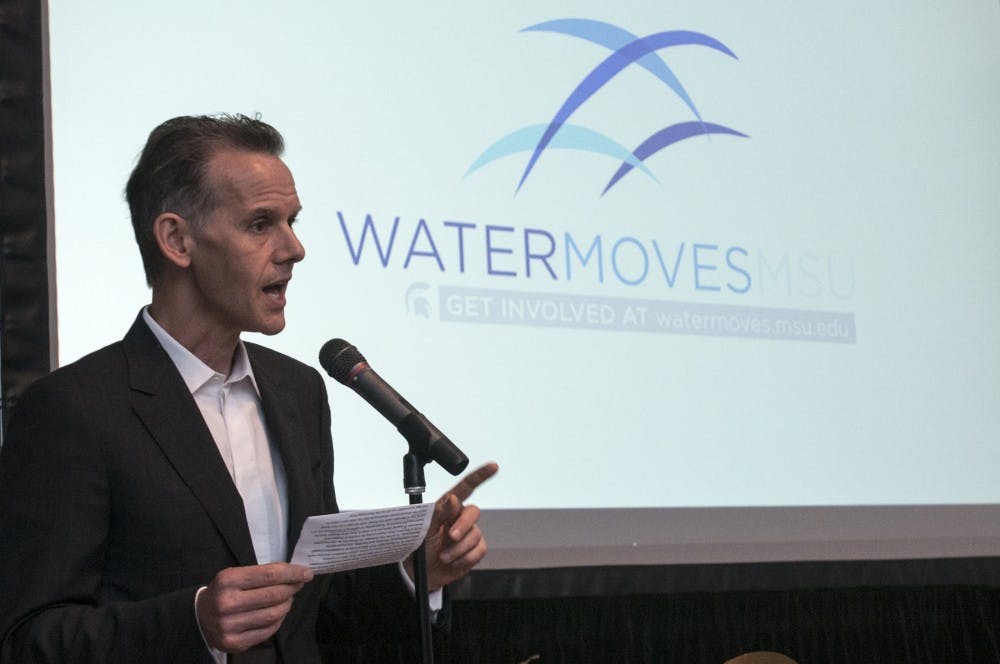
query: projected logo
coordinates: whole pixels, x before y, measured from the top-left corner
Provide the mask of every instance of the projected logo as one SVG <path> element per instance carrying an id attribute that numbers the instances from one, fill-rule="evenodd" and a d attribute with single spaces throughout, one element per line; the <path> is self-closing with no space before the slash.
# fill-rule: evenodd
<path id="1" fill-rule="evenodd" d="M 422 282 L 415 282 L 406 289 L 404 297 L 407 313 L 414 316 L 419 316 L 429 319 L 431 314 L 431 305 L 427 295 L 430 288 L 429 284 Z"/>
<path id="2" fill-rule="evenodd" d="M 582 39 L 613 51 L 585 77 L 568 96 L 548 123 L 526 126 L 502 137 L 483 152 L 468 169 L 466 176 L 494 161 L 518 153 L 531 152 L 515 191 L 519 191 L 547 149 L 577 150 L 610 157 L 619 163 L 600 195 L 605 194 L 632 171 L 638 170 L 659 184 L 659 180 L 646 165 L 647 160 L 661 151 L 685 139 L 700 135 L 721 134 L 744 137 L 748 135 L 722 125 L 706 121 L 685 88 L 658 52 L 669 47 L 694 45 L 711 49 L 735 59 L 736 55 L 720 41 L 701 33 L 681 30 L 661 32 L 642 37 L 609 23 L 586 19 L 560 19 L 529 26 L 521 31 L 558 33 Z M 594 129 L 569 122 L 574 113 L 621 72 L 633 65 L 641 67 L 676 94 L 693 115 L 693 119 L 670 124 L 656 131 L 631 150 L 609 136 Z"/>

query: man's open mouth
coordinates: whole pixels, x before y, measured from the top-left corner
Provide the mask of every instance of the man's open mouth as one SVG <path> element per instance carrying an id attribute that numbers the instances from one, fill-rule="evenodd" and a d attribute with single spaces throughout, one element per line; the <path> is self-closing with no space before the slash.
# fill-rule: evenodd
<path id="1" fill-rule="evenodd" d="M 283 280 L 264 286 L 262 290 L 271 297 L 279 299 L 283 297 L 289 280 Z"/>

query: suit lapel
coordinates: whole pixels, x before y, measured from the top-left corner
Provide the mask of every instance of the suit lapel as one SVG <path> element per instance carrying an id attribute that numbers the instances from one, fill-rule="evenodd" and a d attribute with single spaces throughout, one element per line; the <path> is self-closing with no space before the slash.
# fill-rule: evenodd
<path id="1" fill-rule="evenodd" d="M 123 346 L 127 358 L 133 409 L 163 453 L 200 503 L 227 545 L 238 565 L 257 564 L 242 501 L 193 398 L 177 370 L 140 315 L 124 339 Z"/>
<path id="2" fill-rule="evenodd" d="M 261 394 L 262 405 L 270 436 L 281 456 L 285 471 L 288 502 L 287 555 L 291 557 L 305 518 L 313 512 L 314 495 L 309 491 L 312 467 L 305 442 L 315 435 L 305 430 L 299 411 L 299 404 L 295 397 L 303 392 L 300 387 L 287 381 L 285 375 L 272 363 L 267 363 L 260 353 L 256 352 L 251 344 L 246 345 L 256 381 Z"/>

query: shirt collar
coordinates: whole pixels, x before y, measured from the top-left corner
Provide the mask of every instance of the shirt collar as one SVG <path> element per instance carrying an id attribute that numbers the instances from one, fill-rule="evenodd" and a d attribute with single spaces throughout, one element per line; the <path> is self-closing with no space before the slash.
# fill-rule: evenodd
<path id="1" fill-rule="evenodd" d="M 260 392 L 255 379 L 245 346 L 241 339 L 238 344 L 229 376 L 224 376 L 207 365 L 176 340 L 154 320 L 148 312 L 148 307 L 144 307 L 142 311 L 143 320 L 162 346 L 178 370 L 187 387 L 192 394 L 217 375 L 223 378 L 228 385 L 248 378 L 259 398 Z"/>

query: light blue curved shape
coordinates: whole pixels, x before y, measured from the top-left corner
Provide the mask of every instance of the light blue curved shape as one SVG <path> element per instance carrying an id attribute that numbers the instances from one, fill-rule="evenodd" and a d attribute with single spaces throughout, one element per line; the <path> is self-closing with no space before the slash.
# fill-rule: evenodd
<path id="1" fill-rule="evenodd" d="M 609 137 L 586 127 L 569 124 L 563 124 L 547 146 L 554 148 L 573 149 L 611 156 L 645 173 L 655 181 L 659 182 L 648 167 L 629 150 Z M 492 161 L 517 153 L 533 151 L 547 128 L 548 124 L 536 124 L 514 131 L 495 142 L 480 155 L 467 170 L 465 177 Z"/>
<path id="2" fill-rule="evenodd" d="M 576 18 L 566 18 L 539 23 L 522 29 L 521 32 L 528 31 L 550 32 L 577 37 L 616 51 L 639 38 L 638 36 L 624 29 L 609 23 L 590 19 Z M 679 96 L 699 120 L 703 119 L 683 86 L 660 56 L 654 52 L 640 58 L 637 63 L 659 79 Z"/>
<path id="3" fill-rule="evenodd" d="M 705 34 L 691 31 L 666 31 L 638 39 L 615 51 L 589 73 L 564 102 L 547 128 L 535 148 L 517 186 L 519 191 L 543 151 L 572 113 L 602 87 L 624 69 L 644 56 L 663 48 L 681 45 L 699 45 L 714 49 L 735 58 L 735 54 L 721 42 Z"/>

